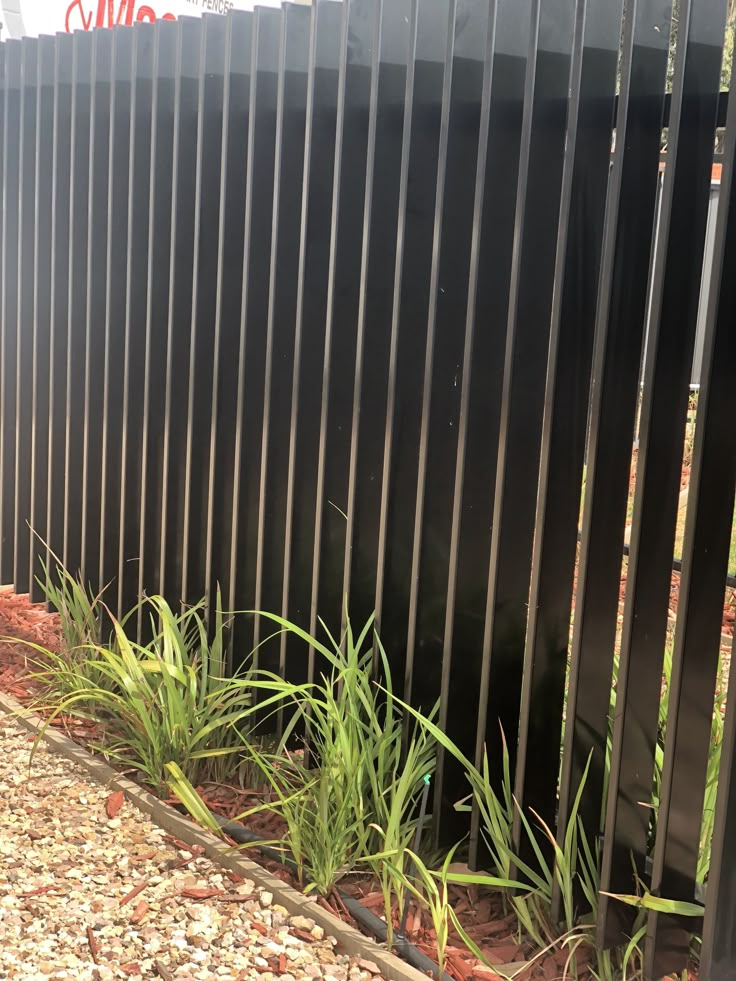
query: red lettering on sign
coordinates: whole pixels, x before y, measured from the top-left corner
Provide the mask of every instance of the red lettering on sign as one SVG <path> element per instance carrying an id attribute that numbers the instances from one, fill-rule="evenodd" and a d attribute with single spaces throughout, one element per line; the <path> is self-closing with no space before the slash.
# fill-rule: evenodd
<path id="1" fill-rule="evenodd" d="M 85 16 L 85 10 L 83 4 L 83 0 L 73 0 L 66 11 L 65 24 L 65 32 L 70 33 L 79 28 L 70 22 L 72 15 L 76 12 L 81 19 L 82 25 L 82 29 L 86 31 L 90 30 L 93 15 L 90 11 L 89 16 Z"/>
<path id="2" fill-rule="evenodd" d="M 118 8 L 117 17 L 115 17 L 114 0 L 98 0 L 96 21 L 95 27 L 111 27 L 123 23 L 125 10 L 127 6 L 128 0 L 120 0 Z M 107 23 L 105 23 L 105 6 L 107 10 Z"/>
<path id="3" fill-rule="evenodd" d="M 96 10 L 91 9 L 90 0 L 71 0 L 65 15 L 65 31 L 71 34 L 74 30 L 81 29 L 88 31 L 93 27 L 111 27 L 122 24 L 133 25 L 133 20 L 155 22 L 158 16 L 166 20 L 177 20 L 176 15 L 168 12 L 160 15 L 149 5 L 141 5 L 136 12 L 136 0 L 119 0 L 116 11 L 115 6 L 115 0 L 97 0 Z"/>

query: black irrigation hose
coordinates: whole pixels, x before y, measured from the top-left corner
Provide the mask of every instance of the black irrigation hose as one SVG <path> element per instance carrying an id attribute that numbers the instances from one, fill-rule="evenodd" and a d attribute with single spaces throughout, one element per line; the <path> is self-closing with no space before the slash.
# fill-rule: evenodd
<path id="1" fill-rule="evenodd" d="M 256 833 L 250 831 L 240 824 L 232 822 L 213 813 L 214 818 L 223 832 L 239 844 L 248 844 L 257 845 L 259 850 L 264 856 L 292 869 L 296 869 L 296 862 L 275 849 L 259 843 L 265 840 Z M 341 901 L 352 917 L 381 943 L 387 943 L 387 928 L 385 922 L 364 907 L 354 898 L 336 889 Z M 446 972 L 441 973 L 437 964 L 404 938 L 395 936 L 393 950 L 408 963 L 423 973 L 430 972 L 433 978 L 443 981 L 454 981 Z"/>
<path id="2" fill-rule="evenodd" d="M 672 570 L 681 573 L 682 571 L 682 559 L 673 558 L 672 563 Z M 726 578 L 726 586 L 733 588 L 736 588 L 736 576 L 728 574 Z M 628 557 L 630 553 L 630 546 L 627 544 L 623 544 L 623 554 Z"/>
<path id="3" fill-rule="evenodd" d="M 257 834 L 248 830 L 241 824 L 233 823 L 217 814 L 212 815 L 225 833 L 239 844 L 255 844 L 264 856 L 295 871 L 296 863 L 276 849 L 260 844 L 264 839 Z M 401 933 L 394 935 L 393 950 L 411 965 L 424 973 L 431 972 L 433 977 L 442 981 L 453 981 L 447 973 L 440 975 L 438 965 L 410 943 Z M 380 943 L 387 943 L 387 930 L 385 922 L 365 908 L 354 898 L 336 889 L 341 901 L 353 918 L 368 930 Z M 705 905 L 706 885 L 696 885 L 695 894 L 695 901 Z M 646 871 L 651 876 L 652 858 L 646 858 Z"/>
<path id="4" fill-rule="evenodd" d="M 672 563 L 672 570 L 678 572 L 682 572 L 682 559 L 673 558 Z M 728 574 L 726 578 L 726 586 L 732 588 L 736 588 L 736 576 Z M 622 550 L 624 556 L 630 556 L 630 545 L 624 543 Z M 580 530 L 578 530 L 577 539 L 579 543 L 582 539 L 582 534 Z"/>

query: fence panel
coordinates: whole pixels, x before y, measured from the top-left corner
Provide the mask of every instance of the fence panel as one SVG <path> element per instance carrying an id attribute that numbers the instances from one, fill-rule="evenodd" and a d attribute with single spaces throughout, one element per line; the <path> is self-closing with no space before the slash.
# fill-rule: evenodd
<path id="1" fill-rule="evenodd" d="M 334 632 L 375 615 L 399 693 L 426 710 L 437 702 L 439 723 L 465 754 L 501 781 L 505 738 L 515 796 L 564 838 L 587 765 L 578 816 L 589 843 L 601 846 L 601 890 L 630 894 L 640 879 L 660 896 L 689 901 L 701 895 L 704 798 L 711 805 L 717 776 L 710 753 L 734 495 L 733 167 L 736 105 L 727 112 L 719 202 L 710 206 L 714 139 L 727 102 L 720 90 L 726 0 L 317 0 L 301 4 L 0 43 L 0 581 L 41 600 L 41 560 L 58 558 L 121 612 L 145 592 L 224 608 L 276 612 L 317 634 L 321 617 Z M 732 872 L 736 682 L 732 671 L 703 927 L 702 977 L 721 980 L 734 972 Z M 238 616 L 229 653 L 235 668 L 261 643 L 255 661 L 299 683 L 314 678 L 321 666 L 314 651 L 291 636 L 274 639 L 264 617 Z M 694 375 L 701 378 L 666 719 L 661 700 L 686 417 Z M 691 924 L 654 912 L 647 917 L 646 972 L 653 977 L 684 968 Z M 467 792 L 461 763 L 445 752 L 438 761 L 433 814 L 435 842 L 453 842 L 469 827 L 452 805 Z M 632 911 L 602 894 L 597 909 L 599 939 L 610 947 L 631 933 Z M 478 806 L 470 814 L 469 863 L 485 864 Z M 517 814 L 513 834 L 524 858 L 531 852 Z M 633 505 L 633 530 L 625 561 L 625 524 Z M 639 437 L 633 498 L 632 445 Z"/>
<path id="2" fill-rule="evenodd" d="M 649 335 L 644 377 L 636 487 L 619 667 L 610 779 L 619 790 L 608 798 L 601 889 L 612 893 L 625 892 L 630 878 L 629 861 L 643 874 L 650 810 L 641 804 L 650 802 L 658 719 L 684 437 L 702 270 L 692 255 L 703 256 L 708 207 L 726 4 L 693 2 L 691 10 L 684 4 L 680 11 L 677 58 L 668 133 L 668 165 L 665 173 L 660 234 L 653 272 L 652 328 Z M 601 905 L 607 941 L 620 940 L 630 932 L 632 919 L 623 905 L 603 898 Z M 680 758 L 681 766 L 687 768 L 687 758 Z"/>
<path id="3" fill-rule="evenodd" d="M 736 456 L 728 430 L 736 412 L 736 395 L 733 384 L 736 361 L 736 336 L 733 329 L 735 296 L 733 279 L 727 271 L 732 265 L 736 222 L 732 165 L 724 170 L 712 253 L 717 256 L 708 290 L 696 434 L 692 461 L 689 504 L 684 542 L 670 699 L 651 886 L 670 898 L 690 900 L 700 858 L 702 834 L 702 803 L 708 781 L 711 800 L 718 780 L 718 816 L 726 814 L 733 763 L 727 747 L 731 730 L 724 736 L 721 765 L 721 783 L 709 764 L 714 692 L 721 677 L 719 650 L 724 577 L 728 568 L 728 546 L 736 476 Z M 723 871 L 730 861 L 724 850 L 731 830 L 718 823 L 715 827 L 708 888 L 710 910 L 719 909 L 719 938 L 712 949 L 711 918 L 706 922 L 704 950 L 705 976 L 719 977 L 727 935 L 733 936 L 733 919 L 728 920 L 729 904 L 721 889 L 725 886 Z M 672 917 L 652 914 L 649 925 L 649 969 L 654 976 L 680 964 L 687 955 L 689 937 L 684 924 Z M 736 104 L 731 104 L 726 155 L 733 162 Z M 711 949 L 719 968 L 710 974 Z"/>

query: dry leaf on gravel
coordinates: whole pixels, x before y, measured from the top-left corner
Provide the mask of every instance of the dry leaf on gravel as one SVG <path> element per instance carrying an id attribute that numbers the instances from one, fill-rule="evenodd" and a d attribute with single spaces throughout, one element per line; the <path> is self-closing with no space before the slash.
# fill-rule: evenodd
<path id="1" fill-rule="evenodd" d="M 186 888 L 180 891 L 180 896 L 191 899 L 200 900 L 206 900 L 223 894 L 223 890 L 206 888 Z"/>
<path id="2" fill-rule="evenodd" d="M 114 819 L 122 807 L 124 800 L 124 796 L 123 791 L 117 790 L 108 797 L 106 804 L 106 812 L 109 819 Z"/>

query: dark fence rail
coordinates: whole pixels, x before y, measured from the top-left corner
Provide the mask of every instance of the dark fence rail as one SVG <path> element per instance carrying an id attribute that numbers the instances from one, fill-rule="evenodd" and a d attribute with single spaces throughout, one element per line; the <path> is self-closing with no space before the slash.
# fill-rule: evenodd
<path id="1" fill-rule="evenodd" d="M 727 0 L 681 0 L 672 93 L 665 96 L 672 4 L 667 0 L 627 2 L 612 0 L 319 0 L 313 4 L 0 44 L 2 206 L 0 340 L 0 580 L 39 599 L 40 546 L 31 529 L 95 587 L 111 581 L 111 606 L 128 608 L 142 589 L 191 602 L 220 588 L 226 609 L 267 609 L 317 630 L 318 615 L 337 630 L 348 610 L 360 622 L 374 611 L 405 696 L 425 707 L 439 698 L 441 724 L 463 749 L 500 765 L 499 719 L 509 740 L 517 796 L 563 834 L 585 764 L 593 753 L 580 811 L 587 832 L 603 834 L 603 891 L 632 892 L 632 865 L 645 878 L 650 801 L 688 395 L 698 315 L 716 125 L 726 125 L 675 641 L 672 692 L 650 887 L 669 898 L 693 900 L 734 497 L 736 462 L 736 208 L 733 179 L 736 103 L 719 94 Z M 700 965 L 704 978 L 731 978 L 736 967 L 734 892 L 736 675 L 733 671 Z M 605 821 L 601 814 L 632 443 L 636 432 L 643 336 L 648 322 L 636 485 Z M 651 976 L 682 967 L 688 946 L 684 923 L 651 913 L 647 949 Z M 463 777 L 450 758 L 440 761 L 435 820 L 437 835 L 452 834 Z M 314 659 L 283 639 L 260 648 L 260 663 L 300 681 L 315 670 Z M 600 937 L 612 944 L 631 930 L 627 908 L 601 897 Z M 239 658 L 265 636 L 258 619 L 240 618 L 233 644 Z M 666 112 L 667 156 L 655 246 L 660 152 Z M 477 813 L 471 828 L 471 856 L 479 847 Z"/>

